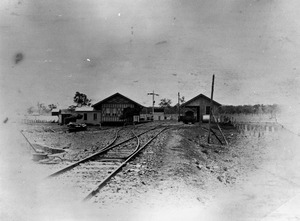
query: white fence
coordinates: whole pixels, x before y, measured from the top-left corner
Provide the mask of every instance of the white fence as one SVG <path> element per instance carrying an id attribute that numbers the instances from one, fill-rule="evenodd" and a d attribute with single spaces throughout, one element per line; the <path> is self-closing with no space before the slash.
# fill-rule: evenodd
<path id="1" fill-rule="evenodd" d="M 25 118 L 21 119 L 21 122 L 24 123 L 58 123 L 58 116 L 26 116 Z"/>
<path id="2" fill-rule="evenodd" d="M 221 122 L 225 122 L 228 120 L 230 120 L 233 124 L 240 123 L 275 123 L 277 122 L 276 115 L 266 114 L 222 114 L 218 116 L 218 118 Z"/>
<path id="3" fill-rule="evenodd" d="M 286 129 L 290 131 L 295 134 L 300 136 L 300 121 L 297 116 L 298 115 L 288 114 L 280 114 L 276 115 L 266 114 L 221 114 L 223 115 L 218 115 L 217 118 L 219 122 L 226 122 L 230 121 L 233 125 L 250 124 L 258 124 L 262 125 L 266 124 L 277 125 Z"/>

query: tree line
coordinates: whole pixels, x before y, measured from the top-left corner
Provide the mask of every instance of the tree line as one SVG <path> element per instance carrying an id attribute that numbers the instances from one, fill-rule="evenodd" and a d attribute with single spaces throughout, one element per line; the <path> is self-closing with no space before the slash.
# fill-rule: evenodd
<path id="1" fill-rule="evenodd" d="M 49 114 L 52 110 L 57 108 L 57 105 L 53 104 L 46 105 L 46 104 L 38 102 L 36 106 L 31 106 L 28 108 L 27 109 L 27 114 L 31 114 L 36 113 L 41 114 L 39 115 Z M 72 111 L 74 111 L 76 107 L 89 106 L 91 105 L 91 99 L 88 99 L 87 95 L 83 93 L 81 93 L 77 91 L 74 96 L 73 99 L 74 104 L 69 106 L 68 109 Z"/>

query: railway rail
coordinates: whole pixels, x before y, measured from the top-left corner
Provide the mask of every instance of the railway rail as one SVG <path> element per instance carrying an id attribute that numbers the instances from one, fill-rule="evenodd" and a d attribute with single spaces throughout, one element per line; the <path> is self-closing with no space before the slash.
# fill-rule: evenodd
<path id="1" fill-rule="evenodd" d="M 106 185 L 111 178 L 121 171 L 123 167 L 131 161 L 160 134 L 168 128 L 161 125 L 147 129 L 145 127 L 144 131 L 138 134 L 134 130 L 138 128 L 133 128 L 131 131 L 132 135 L 130 138 L 124 139 L 115 144 L 120 138 L 119 134 L 123 129 L 118 130 L 114 138 L 111 143 L 98 152 L 66 167 L 48 176 L 47 178 L 51 178 L 55 177 L 59 179 L 63 176 L 64 181 L 71 182 L 76 187 L 80 188 L 83 195 L 85 194 L 84 201 L 91 199 L 95 195 Z M 140 126 L 138 130 L 143 130 Z"/>
<path id="2" fill-rule="evenodd" d="M 83 199 L 83 201 L 87 201 L 97 194 L 106 184 L 109 180 L 121 170 L 126 164 L 132 160 L 145 148 L 159 135 L 168 128 L 163 128 L 162 130 L 157 133 L 151 138 L 141 147 L 139 141 L 136 150 L 130 155 L 127 158 L 124 162 L 123 162 L 106 177 Z"/>
<path id="3" fill-rule="evenodd" d="M 115 144 L 119 136 L 118 136 L 120 132 L 123 128 L 120 128 L 116 133 L 115 137 L 110 144 L 103 148 L 99 151 L 80 160 L 61 169 L 55 172 L 48 176 L 48 178 L 57 176 L 70 170 L 78 166 L 82 163 L 92 160 L 106 153 L 110 150 L 119 146 L 135 138 L 135 136 L 133 136 L 129 138 L 119 142 L 120 143 Z M 144 134 L 161 126 L 162 125 L 158 125 L 158 126 L 151 128 L 139 134 L 138 136 L 140 136 Z"/>

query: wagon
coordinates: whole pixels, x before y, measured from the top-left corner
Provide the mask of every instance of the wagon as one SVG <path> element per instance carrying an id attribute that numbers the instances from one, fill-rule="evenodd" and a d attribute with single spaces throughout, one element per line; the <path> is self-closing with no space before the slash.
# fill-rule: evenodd
<path id="1" fill-rule="evenodd" d="M 70 132 L 74 132 L 87 130 L 87 125 L 85 124 L 79 124 L 71 122 L 72 123 L 70 123 L 66 126 L 68 126 L 68 131 Z"/>
<path id="2" fill-rule="evenodd" d="M 185 114 L 185 116 L 179 116 L 178 120 L 179 122 L 181 121 L 186 124 L 190 123 L 194 124 L 196 122 L 196 118 L 194 117 L 194 113 L 191 111 L 187 111 Z"/>

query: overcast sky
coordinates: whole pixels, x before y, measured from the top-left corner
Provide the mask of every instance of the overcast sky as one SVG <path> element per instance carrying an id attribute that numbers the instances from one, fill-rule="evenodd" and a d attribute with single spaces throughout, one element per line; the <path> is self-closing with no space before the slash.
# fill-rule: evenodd
<path id="1" fill-rule="evenodd" d="M 114 93 L 119 92 L 144 105 L 151 105 L 151 97 L 146 95 L 153 90 L 160 95 L 157 99 L 170 98 L 175 105 L 178 91 L 188 100 L 201 93 L 210 96 L 212 74 L 216 74 L 214 99 L 223 104 L 248 104 L 263 103 L 268 104 L 294 102 L 299 104 L 300 86 L 300 0 L 294 0 L 164 0 L 14 0 L 0 0 L 0 34 L 1 96 L 7 107 L 22 108 L 41 102 L 46 104 L 58 103 L 62 108 L 72 104 L 72 99 L 76 91 L 84 92 L 94 103 Z"/>

